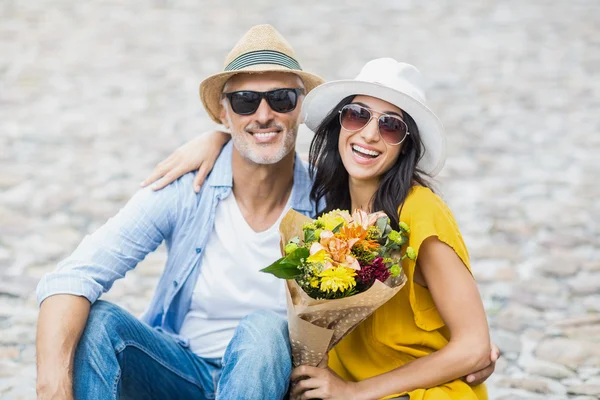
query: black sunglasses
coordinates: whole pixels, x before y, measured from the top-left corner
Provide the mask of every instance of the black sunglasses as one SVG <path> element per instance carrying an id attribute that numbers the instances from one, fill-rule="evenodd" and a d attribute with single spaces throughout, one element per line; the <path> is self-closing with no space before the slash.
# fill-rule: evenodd
<path id="1" fill-rule="evenodd" d="M 245 90 L 225 93 L 224 94 L 229 100 L 232 109 L 236 114 L 243 115 L 251 115 L 258 109 L 263 98 L 265 98 L 272 110 L 279 113 L 287 113 L 292 111 L 296 108 L 299 96 L 303 93 L 303 89 L 293 88 L 285 88 L 281 89 L 277 89 L 265 92 L 249 91 Z"/>

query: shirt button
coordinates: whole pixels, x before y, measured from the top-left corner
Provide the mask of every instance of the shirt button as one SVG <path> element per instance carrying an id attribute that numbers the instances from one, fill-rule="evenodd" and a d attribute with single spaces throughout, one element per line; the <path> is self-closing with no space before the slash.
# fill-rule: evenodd
<path id="1" fill-rule="evenodd" d="M 178 282 L 177 281 L 173 281 L 173 286 L 176 287 L 178 286 Z"/>
<path id="2" fill-rule="evenodd" d="M 201 253 L 202 249 L 200 248 L 196 248 L 196 252 L 197 254 Z"/>

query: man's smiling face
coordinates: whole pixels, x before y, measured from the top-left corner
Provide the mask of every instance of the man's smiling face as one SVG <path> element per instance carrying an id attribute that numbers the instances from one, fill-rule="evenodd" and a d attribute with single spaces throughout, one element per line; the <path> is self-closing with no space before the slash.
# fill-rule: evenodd
<path id="1" fill-rule="evenodd" d="M 234 146 L 243 157 L 257 164 L 273 164 L 279 162 L 294 149 L 299 122 L 302 101 L 304 96 L 300 95 L 295 109 L 286 113 L 279 113 L 272 110 L 264 97 L 255 113 L 248 115 L 239 115 L 234 112 L 228 99 L 224 95 L 221 104 L 221 119 L 224 125 L 230 129 Z M 304 88 L 301 79 L 293 73 L 279 72 L 265 72 L 267 73 L 248 74 L 244 73 L 235 75 L 226 83 L 223 92 L 228 93 L 245 90 L 263 92 L 285 88 Z"/>

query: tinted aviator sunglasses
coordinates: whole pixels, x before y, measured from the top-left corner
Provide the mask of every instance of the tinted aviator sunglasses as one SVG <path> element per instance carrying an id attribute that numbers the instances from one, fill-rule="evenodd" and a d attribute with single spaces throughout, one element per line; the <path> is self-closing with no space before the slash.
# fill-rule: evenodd
<path id="1" fill-rule="evenodd" d="M 391 145 L 400 145 L 410 133 L 407 125 L 400 117 L 388 114 L 381 114 L 377 117 L 373 115 L 374 111 L 357 104 L 348 104 L 339 111 L 340 117 L 340 123 L 343 128 L 348 131 L 353 132 L 359 131 L 368 125 L 373 118 L 377 118 L 378 126 L 378 130 L 381 137 L 385 142 Z"/>
<path id="2" fill-rule="evenodd" d="M 263 98 L 265 99 L 272 110 L 279 113 L 287 113 L 293 111 L 297 105 L 299 96 L 303 93 L 303 89 L 293 88 L 283 88 L 264 92 L 252 91 L 247 90 L 224 93 L 231 105 L 232 110 L 237 114 L 242 115 L 251 115 L 257 111 Z"/>

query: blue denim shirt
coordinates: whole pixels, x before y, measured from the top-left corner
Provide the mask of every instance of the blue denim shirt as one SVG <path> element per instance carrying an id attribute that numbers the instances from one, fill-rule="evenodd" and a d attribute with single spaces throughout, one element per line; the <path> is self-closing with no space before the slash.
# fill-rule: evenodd
<path id="1" fill-rule="evenodd" d="M 224 147 L 210 175 L 198 195 L 192 189 L 193 173 L 187 174 L 160 191 L 155 192 L 147 188 L 137 192 L 120 212 L 94 233 L 85 237 L 71 256 L 59 263 L 56 270 L 44 276 L 39 283 L 37 289 L 38 303 L 54 294 L 69 294 L 83 296 L 93 303 L 105 292 L 109 290 L 116 280 L 122 278 L 165 240 L 168 252 L 167 263 L 149 306 L 141 319 L 149 325 L 176 336 L 190 306 L 192 296 L 201 267 L 199 262 L 205 245 L 213 228 L 217 203 L 231 194 L 233 184 L 231 163 L 233 146 L 231 142 Z M 311 216 L 315 214 L 315 208 L 309 197 L 311 183 L 307 166 L 296 154 L 294 170 L 294 182 L 291 198 L 292 208 L 305 215 Z M 274 260 L 264 260 L 266 266 Z"/>

